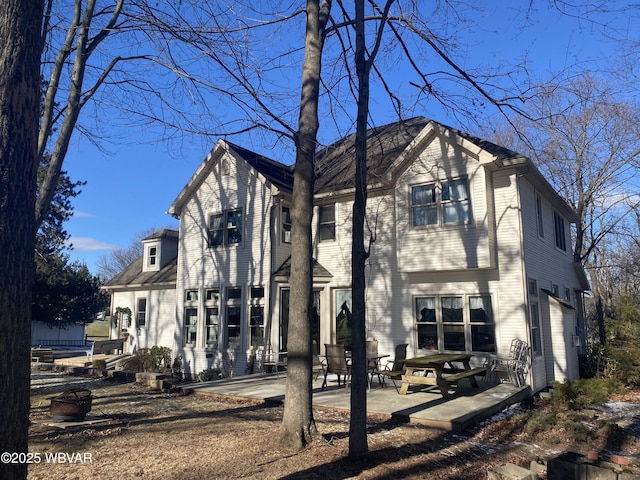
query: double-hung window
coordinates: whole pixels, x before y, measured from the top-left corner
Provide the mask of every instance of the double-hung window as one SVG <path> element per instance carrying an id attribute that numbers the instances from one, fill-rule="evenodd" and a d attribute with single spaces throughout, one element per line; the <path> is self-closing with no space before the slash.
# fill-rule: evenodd
<path id="1" fill-rule="evenodd" d="M 537 280 L 530 278 L 528 281 L 529 318 L 532 352 L 536 355 L 542 355 L 542 344 L 539 313 L 539 305 L 538 298 L 539 300 Z"/>
<path id="2" fill-rule="evenodd" d="M 431 225 L 464 223 L 468 221 L 470 216 L 468 187 L 466 179 L 457 179 L 434 183 L 411 186 L 411 204 L 412 226 L 419 227 Z"/>
<path id="3" fill-rule="evenodd" d="M 319 242 L 335 240 L 336 236 L 335 226 L 335 204 L 320 206 L 319 209 Z"/>
<path id="4" fill-rule="evenodd" d="M 197 335 L 198 313 L 198 290 L 188 290 L 185 292 L 184 313 L 183 340 L 185 345 L 191 346 L 195 346 Z"/>
<path id="5" fill-rule="evenodd" d="M 148 252 L 148 265 L 151 266 L 155 266 L 157 262 L 157 247 L 153 246 L 154 247 L 149 247 Z"/>
<path id="6" fill-rule="evenodd" d="M 566 241 L 565 222 L 563 217 L 558 213 L 554 211 L 554 224 L 555 242 L 555 246 L 559 249 L 566 252 Z"/>
<path id="7" fill-rule="evenodd" d="M 469 202 L 467 184 L 466 179 L 460 179 L 442 182 L 441 188 L 442 210 L 443 224 L 456 223 L 462 223 L 469 220 Z"/>
<path id="8" fill-rule="evenodd" d="M 430 225 L 436 225 L 438 222 L 438 206 L 436 202 L 436 185 L 434 184 L 413 186 L 411 190 L 411 198 L 413 226 L 416 227 Z"/>
<path id="9" fill-rule="evenodd" d="M 219 289 L 207 289 L 205 293 L 205 342 L 207 347 L 218 347 L 219 329 L 219 309 L 220 293 Z"/>
<path id="10" fill-rule="evenodd" d="M 543 212 L 542 199 L 540 195 L 536 193 L 535 199 L 536 207 L 536 215 L 537 229 L 537 233 L 540 238 L 544 238 L 544 231 Z"/>
<path id="11" fill-rule="evenodd" d="M 281 223 L 282 235 L 281 239 L 282 243 L 291 243 L 291 226 L 290 207 L 283 205 L 281 209 Z"/>
<path id="12" fill-rule="evenodd" d="M 137 328 L 145 327 L 146 323 L 146 312 L 147 302 L 146 298 L 137 298 L 136 324 Z"/>
<path id="13" fill-rule="evenodd" d="M 209 246 L 212 247 L 238 245 L 242 244 L 243 230 L 243 220 L 242 209 L 237 209 L 233 210 L 228 210 L 222 213 L 211 215 L 209 221 Z"/>

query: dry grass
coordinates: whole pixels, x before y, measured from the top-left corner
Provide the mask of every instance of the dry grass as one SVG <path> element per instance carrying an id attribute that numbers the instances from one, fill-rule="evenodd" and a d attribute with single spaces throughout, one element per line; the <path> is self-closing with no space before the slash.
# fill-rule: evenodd
<path id="1" fill-rule="evenodd" d="M 537 457 L 551 457 L 568 450 L 585 452 L 595 444 L 548 441 L 538 432 L 534 441 L 527 435 L 523 416 L 526 412 L 500 417 L 464 435 L 456 435 L 383 418 L 372 418 L 369 423 L 368 444 L 370 455 L 366 461 L 354 462 L 348 459 L 348 417 L 337 411 L 315 410 L 315 419 L 322 438 L 301 452 L 289 451 L 280 447 L 277 442 L 283 407 L 256 402 L 228 402 L 221 399 L 199 395 L 166 394 L 152 391 L 135 384 L 119 384 L 98 379 L 68 377 L 53 386 L 45 377 L 35 381 L 32 391 L 32 421 L 30 451 L 43 454 L 54 452 L 90 454 L 92 463 L 36 464 L 29 466 L 29 480 L 122 478 L 127 479 L 218 479 L 243 478 L 266 479 L 326 479 L 343 478 L 374 479 L 418 478 L 443 479 L 485 479 L 488 466 L 510 462 L 525 466 Z M 61 430 L 47 425 L 49 397 L 70 385 L 91 389 L 95 397 L 91 414 L 114 419 L 105 425 Z M 640 421 L 640 394 L 631 399 L 638 407 L 637 425 Z M 606 447 L 606 439 L 599 438 L 600 446 Z M 640 448 L 636 435 L 636 443 L 627 448 Z"/>

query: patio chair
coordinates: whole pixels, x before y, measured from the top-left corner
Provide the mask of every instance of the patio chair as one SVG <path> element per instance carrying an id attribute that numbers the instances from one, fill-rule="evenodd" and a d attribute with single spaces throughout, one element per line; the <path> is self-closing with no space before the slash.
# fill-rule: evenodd
<path id="1" fill-rule="evenodd" d="M 371 374 L 379 376 L 378 377 L 379 382 L 383 388 L 385 384 L 382 378 L 387 377 L 391 379 L 397 391 L 400 392 L 395 380 L 401 380 L 405 370 L 405 363 L 408 344 L 400 344 L 395 346 L 395 356 L 393 360 L 388 362 L 383 368 L 375 371 Z"/>
<path id="2" fill-rule="evenodd" d="M 340 386 L 341 376 L 344 376 L 345 389 L 347 388 L 350 382 L 351 374 L 351 368 L 346 359 L 344 345 L 330 344 L 325 344 L 326 354 L 325 359 L 324 378 L 321 390 L 326 387 L 328 374 L 335 374 L 338 378 L 338 386 Z"/>
<path id="3" fill-rule="evenodd" d="M 514 339 L 512 343 L 507 357 L 494 357 L 489 362 L 488 369 L 488 373 L 491 379 L 500 379 L 504 378 L 511 383 L 519 387 L 525 384 L 530 362 L 530 348 L 527 343 L 519 339 Z"/>
<path id="4" fill-rule="evenodd" d="M 325 360 L 321 358 L 318 354 L 314 353 L 312 359 L 312 374 L 316 374 L 314 380 L 317 380 L 320 374 L 325 374 L 326 364 Z"/>

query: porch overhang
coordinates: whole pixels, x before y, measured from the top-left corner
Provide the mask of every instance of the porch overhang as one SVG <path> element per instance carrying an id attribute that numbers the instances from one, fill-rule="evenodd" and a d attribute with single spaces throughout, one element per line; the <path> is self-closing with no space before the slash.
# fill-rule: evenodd
<path id="1" fill-rule="evenodd" d="M 328 283 L 333 279 L 333 275 L 315 259 L 312 259 L 313 277 L 313 283 Z M 289 283 L 291 272 L 291 257 L 290 255 L 277 270 L 273 274 L 274 281 L 278 283 Z"/>

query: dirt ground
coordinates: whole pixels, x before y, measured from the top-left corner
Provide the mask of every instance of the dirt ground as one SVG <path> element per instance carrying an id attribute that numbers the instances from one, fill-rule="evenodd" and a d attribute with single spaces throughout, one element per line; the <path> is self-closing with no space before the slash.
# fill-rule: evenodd
<path id="1" fill-rule="evenodd" d="M 372 418 L 369 422 L 368 446 L 370 454 L 366 461 L 356 462 L 348 460 L 349 416 L 339 411 L 316 410 L 313 415 L 322 438 L 299 453 L 280 448 L 277 441 L 282 415 L 282 406 L 248 402 L 231 402 L 204 395 L 156 392 L 132 383 L 122 384 L 107 380 L 33 371 L 30 446 L 34 462 L 29 467 L 29 479 L 160 479 L 164 480 L 237 479 L 423 479 L 487 479 L 487 468 L 510 462 L 529 468 L 531 460 L 552 458 L 566 451 L 585 453 L 594 448 L 604 453 L 640 453 L 640 391 L 614 399 L 602 408 L 593 412 L 587 426 L 595 431 L 605 423 L 617 424 L 636 438 L 619 442 L 600 435 L 583 442 L 569 441 L 569 436 L 557 430 L 549 434 L 528 435 L 518 419 L 531 408 L 541 411 L 552 408 L 548 403 L 512 407 L 465 434 L 447 433 L 386 418 Z M 50 399 L 57 393 L 71 388 L 89 388 L 95 396 L 89 417 L 108 418 L 112 420 L 102 424 L 61 429 L 48 425 Z"/>

